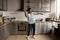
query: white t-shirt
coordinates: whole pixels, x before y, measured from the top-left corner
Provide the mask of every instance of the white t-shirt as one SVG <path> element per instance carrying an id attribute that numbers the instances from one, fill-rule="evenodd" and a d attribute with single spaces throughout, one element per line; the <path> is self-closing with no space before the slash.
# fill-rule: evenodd
<path id="1" fill-rule="evenodd" d="M 28 14 L 27 15 L 27 19 L 29 24 L 34 24 L 35 22 L 34 18 L 34 14 L 30 13 Z"/>

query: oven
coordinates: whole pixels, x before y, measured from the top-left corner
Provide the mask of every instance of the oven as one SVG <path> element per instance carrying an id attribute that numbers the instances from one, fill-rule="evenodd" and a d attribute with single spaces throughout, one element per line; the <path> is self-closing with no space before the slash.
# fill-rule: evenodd
<path id="1" fill-rule="evenodd" d="M 19 22 L 18 25 L 18 34 L 27 34 L 27 30 L 28 24 L 27 22 Z"/>

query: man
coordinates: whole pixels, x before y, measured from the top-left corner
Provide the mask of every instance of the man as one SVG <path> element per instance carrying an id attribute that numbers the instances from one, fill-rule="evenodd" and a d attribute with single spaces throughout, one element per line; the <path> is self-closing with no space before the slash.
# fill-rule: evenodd
<path id="1" fill-rule="evenodd" d="M 32 30 L 34 31 L 32 31 L 33 33 L 32 37 L 35 38 L 34 34 L 35 36 L 35 26 L 34 15 L 33 15 L 30 7 L 26 9 L 28 10 L 25 12 L 25 16 L 27 17 L 28 23 L 28 30 L 27 39 L 29 40 L 30 34 L 31 29 Z"/>

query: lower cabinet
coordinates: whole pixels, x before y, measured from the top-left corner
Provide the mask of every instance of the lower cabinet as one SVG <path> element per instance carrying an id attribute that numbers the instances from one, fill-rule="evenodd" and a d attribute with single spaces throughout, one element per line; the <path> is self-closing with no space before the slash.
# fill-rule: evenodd
<path id="1" fill-rule="evenodd" d="M 26 23 L 23 23 L 25 26 L 22 25 L 22 26 L 19 24 L 19 27 L 18 27 L 18 24 L 15 23 L 10 23 L 0 28 L 0 40 L 7 40 L 7 39 L 10 35 L 14 35 L 14 34 L 22 34 L 23 33 L 23 34 L 26 34 L 27 33 L 27 28 L 25 28 L 25 26 L 27 26 Z M 24 27 L 23 29 L 20 28 Z M 18 28 L 20 29 L 18 30 Z M 23 29 L 24 29 L 24 30 Z M 26 29 L 26 30 L 25 30 Z"/>
<path id="2" fill-rule="evenodd" d="M 35 26 L 36 29 L 35 34 L 45 34 L 50 32 L 52 28 L 52 22 L 36 22 L 35 24 L 36 28 Z M 53 30 L 52 29 L 52 31 L 53 31 Z"/>
<path id="3" fill-rule="evenodd" d="M 11 23 L 7 25 L 10 35 L 21 34 L 27 34 L 27 22 L 17 22 L 15 23 Z"/>
<path id="4" fill-rule="evenodd" d="M 4 28 L 0 28 L 0 40 L 6 40 L 5 35 L 5 33 Z"/>
<path id="5" fill-rule="evenodd" d="M 17 29 L 15 23 L 11 23 L 7 25 L 8 27 L 8 28 L 10 35 L 12 35 L 17 34 L 17 30 L 15 29 Z"/>
<path id="6" fill-rule="evenodd" d="M 8 27 L 10 26 L 6 25 L 0 28 L 0 40 L 7 40 L 7 38 L 8 38 L 10 34 L 9 29 Z"/>
<path id="7" fill-rule="evenodd" d="M 4 27 L 4 35 L 6 39 L 9 37 L 10 33 L 7 25 L 5 26 Z"/>

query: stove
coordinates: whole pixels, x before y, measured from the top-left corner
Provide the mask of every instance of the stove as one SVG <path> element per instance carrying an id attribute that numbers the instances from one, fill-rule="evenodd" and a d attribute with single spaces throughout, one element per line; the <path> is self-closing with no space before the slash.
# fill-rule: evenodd
<path id="1" fill-rule="evenodd" d="M 27 22 L 19 22 L 18 25 L 18 34 L 27 34 L 27 30 L 28 26 Z"/>

